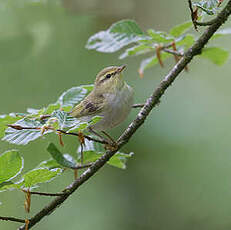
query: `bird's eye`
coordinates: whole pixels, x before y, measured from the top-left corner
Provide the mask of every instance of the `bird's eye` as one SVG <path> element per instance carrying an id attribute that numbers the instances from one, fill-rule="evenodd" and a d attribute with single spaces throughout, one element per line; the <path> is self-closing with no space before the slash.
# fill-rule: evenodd
<path id="1" fill-rule="evenodd" d="M 106 77 L 108 80 L 112 75 L 111 74 L 107 74 Z"/>

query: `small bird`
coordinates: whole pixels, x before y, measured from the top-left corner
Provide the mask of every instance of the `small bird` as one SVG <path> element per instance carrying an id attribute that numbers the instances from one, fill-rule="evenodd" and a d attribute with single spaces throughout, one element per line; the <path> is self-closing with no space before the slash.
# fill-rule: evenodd
<path id="1" fill-rule="evenodd" d="M 122 72 L 126 68 L 126 64 L 121 66 L 111 66 L 105 68 L 97 74 L 96 79 L 94 84 L 94 88 L 90 94 L 86 97 L 76 106 L 73 109 L 70 113 L 70 115 L 76 118 L 79 118 L 86 121 L 97 115 L 103 117 L 98 122 L 88 127 L 88 130 L 103 139 L 103 137 L 96 131 L 100 131 L 110 139 L 114 144 L 115 142 L 105 131 L 114 127 L 118 125 L 125 120 L 130 111 L 132 107 L 133 101 L 133 89 L 124 81 Z"/>

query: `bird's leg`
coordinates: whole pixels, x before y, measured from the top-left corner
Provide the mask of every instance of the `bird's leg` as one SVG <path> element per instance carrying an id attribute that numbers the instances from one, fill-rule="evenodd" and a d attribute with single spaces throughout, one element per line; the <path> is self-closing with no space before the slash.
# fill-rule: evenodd
<path id="1" fill-rule="evenodd" d="M 110 141 L 115 148 L 117 146 L 117 142 L 107 133 L 105 131 L 101 131 Z"/>
<path id="2" fill-rule="evenodd" d="M 103 136 L 99 134 L 90 127 L 88 127 L 88 131 L 92 133 L 98 137 L 102 140 L 106 142 L 108 142 L 108 140 L 106 140 Z"/>

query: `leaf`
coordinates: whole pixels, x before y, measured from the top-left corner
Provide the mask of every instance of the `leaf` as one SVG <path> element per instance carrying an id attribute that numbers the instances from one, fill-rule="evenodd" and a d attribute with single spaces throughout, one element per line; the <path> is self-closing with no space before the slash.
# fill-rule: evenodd
<path id="1" fill-rule="evenodd" d="M 118 153 L 115 154 L 107 163 L 112 166 L 123 169 L 126 169 L 126 163 L 127 159 L 131 157 L 134 153 L 126 154 L 118 152 Z"/>
<path id="2" fill-rule="evenodd" d="M 52 180 L 59 175 L 62 171 L 62 170 L 57 168 L 55 169 L 50 170 L 45 168 L 38 168 L 40 169 L 35 169 L 28 172 L 23 176 L 23 181 L 24 187 L 28 188 L 36 185 L 40 183 L 44 183 L 48 182 Z"/>
<path id="3" fill-rule="evenodd" d="M 148 52 L 156 50 L 154 49 L 156 48 L 150 45 L 143 44 L 139 44 L 139 45 L 134 46 L 125 50 L 125 52 L 120 55 L 119 58 L 120 59 L 122 59 L 129 56 L 136 55 L 144 54 Z"/>
<path id="4" fill-rule="evenodd" d="M 174 39 L 170 34 L 169 36 L 167 33 L 159 31 L 156 31 L 152 29 L 150 29 L 147 31 L 148 35 L 150 35 L 152 39 L 153 40 L 158 43 L 167 43 L 175 40 Z"/>
<path id="5" fill-rule="evenodd" d="M 92 89 L 92 85 L 82 85 L 84 86 L 79 86 L 69 89 L 62 94 L 59 98 L 57 102 L 58 103 L 62 106 L 60 107 L 73 106 L 81 101 Z"/>
<path id="6" fill-rule="evenodd" d="M 146 39 L 146 37 L 134 20 L 122 20 L 112 25 L 108 30 L 102 31 L 101 31 L 90 37 L 88 41 L 87 40 L 86 48 L 89 49 L 94 49 L 100 52 L 111 53 L 117 51 L 127 45 L 138 41 L 142 39 Z"/>
<path id="7" fill-rule="evenodd" d="M 50 160 L 43 161 L 39 164 L 37 168 L 44 168 L 51 169 L 58 168 L 62 168 L 62 167 L 57 161 L 53 159 L 48 159 Z"/>
<path id="8" fill-rule="evenodd" d="M 184 33 L 190 28 L 192 27 L 192 21 L 188 21 L 186 22 L 185 22 L 181 24 L 177 25 L 171 29 L 169 33 L 171 33 L 169 34 L 175 37 L 178 37 Z"/>
<path id="9" fill-rule="evenodd" d="M 200 55 L 201 57 L 209 59 L 210 61 L 219 66 L 223 65 L 227 60 L 229 56 L 229 52 L 225 50 L 218 47 L 207 47 L 209 48 L 204 48 L 201 55 Z"/>
<path id="10" fill-rule="evenodd" d="M 191 3 L 194 4 L 192 5 L 197 7 L 199 8 L 203 11 L 209 15 L 213 15 L 217 12 L 218 8 L 219 0 L 203 0 L 199 2 L 195 2 Z"/>
<path id="11" fill-rule="evenodd" d="M 226 35 L 231 35 L 231 28 L 227 28 L 225 29 L 219 30 L 213 35 L 211 39 L 213 39 L 225 36 Z"/>
<path id="12" fill-rule="evenodd" d="M 141 74 L 143 74 L 144 70 L 145 70 L 157 64 L 158 64 L 158 60 L 156 56 L 157 55 L 155 55 L 151 57 L 143 60 L 140 65 L 139 72 Z M 169 57 L 171 56 L 171 54 L 165 53 L 161 53 L 161 57 L 162 61 L 163 61 Z"/>
<path id="13" fill-rule="evenodd" d="M 191 46 L 192 46 L 192 45 L 195 41 L 195 39 L 193 35 L 192 34 L 188 34 L 184 36 L 180 39 L 178 40 L 176 40 L 176 44 L 179 46 L 183 46 L 182 45 L 186 47 L 187 48 Z"/>
<path id="14" fill-rule="evenodd" d="M 100 158 L 104 153 L 102 152 L 103 150 L 102 145 L 100 145 L 97 143 L 90 141 L 86 139 L 85 142 L 85 144 L 83 148 L 83 155 L 84 163 L 94 162 Z M 133 154 L 134 153 L 127 154 L 119 152 L 118 152 L 106 163 L 112 166 L 124 169 L 126 168 L 126 163 L 127 159 L 131 157 Z M 78 160 L 80 163 L 81 155 L 81 149 L 79 145 L 77 152 L 78 156 Z"/>
<path id="15" fill-rule="evenodd" d="M 0 137 L 1 139 L 4 135 L 5 131 L 8 127 L 7 125 L 16 122 L 16 121 L 22 119 L 19 117 L 7 115 L 1 115 L 0 118 Z"/>
<path id="16" fill-rule="evenodd" d="M 91 119 L 89 123 L 89 125 L 93 125 L 100 121 L 103 117 L 101 116 L 95 116 L 92 118 Z"/>
<path id="17" fill-rule="evenodd" d="M 73 117 L 68 115 L 68 113 L 63 111 L 57 110 L 52 113 L 51 117 L 54 118 L 54 117 L 57 118 L 59 125 L 59 129 L 68 128 L 66 127 L 71 127 L 75 126 L 77 122 L 80 122 L 75 118 Z"/>
<path id="18" fill-rule="evenodd" d="M 64 167 L 68 168 L 72 168 L 76 166 L 76 163 L 74 159 L 69 156 L 71 155 L 63 155 L 57 148 L 53 143 L 50 143 L 48 147 L 47 146 L 47 151 L 50 153 L 54 160 L 56 160 L 56 162 Z"/>
<path id="19" fill-rule="evenodd" d="M 24 118 L 13 124 L 23 127 L 37 128 L 39 129 L 24 129 L 18 130 L 10 127 L 6 129 L 5 134 L 5 136 L 1 139 L 3 140 L 13 144 L 21 145 L 25 145 L 34 140 L 42 136 L 41 132 L 39 128 L 41 128 L 43 124 L 39 121 L 33 120 L 26 118 Z M 47 133 L 52 132 L 51 130 L 47 130 L 43 133 Z"/>
<path id="20" fill-rule="evenodd" d="M 20 173 L 23 168 L 23 158 L 22 158 L 17 150 L 9 150 L 11 151 L 4 152 L 4 153 L 0 155 L 0 183 L 5 182 L 11 180 L 16 177 Z"/>
<path id="21" fill-rule="evenodd" d="M 47 108 L 45 109 L 44 114 L 52 114 L 52 112 L 54 112 L 56 110 L 60 109 L 60 104 L 58 103 L 54 104 L 49 104 Z"/>
<path id="22" fill-rule="evenodd" d="M 102 152 L 92 151 L 94 150 L 91 150 L 87 151 L 83 151 L 83 157 L 84 155 L 83 159 L 84 159 L 83 163 L 87 163 L 94 162 L 102 156 L 103 154 Z M 80 153 L 79 156 L 78 160 L 80 163 Z"/>
<path id="23" fill-rule="evenodd" d="M 16 189 L 21 189 L 19 188 L 23 185 L 22 181 L 14 183 L 11 181 L 6 182 L 0 183 L 0 192 L 5 192 L 3 191 L 11 190 L 9 191 Z"/>

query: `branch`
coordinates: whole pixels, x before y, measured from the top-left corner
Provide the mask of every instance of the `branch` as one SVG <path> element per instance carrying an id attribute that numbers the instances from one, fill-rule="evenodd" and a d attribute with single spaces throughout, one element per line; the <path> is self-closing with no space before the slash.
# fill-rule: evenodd
<path id="1" fill-rule="evenodd" d="M 4 217 L 0 216 L 0 220 L 9 221 L 21 223 L 25 223 L 25 221 L 26 220 L 17 218 L 11 217 Z"/>
<path id="2" fill-rule="evenodd" d="M 205 22 L 199 22 L 198 23 L 196 14 L 197 12 L 193 10 L 193 8 L 191 0 L 188 0 L 189 8 L 191 12 L 191 18 L 194 25 L 195 30 L 197 31 L 197 26 L 209 26 L 215 23 L 216 23 L 217 19 L 217 17 L 209 21 Z"/>
<path id="3" fill-rule="evenodd" d="M 219 14 L 215 23 L 208 27 L 206 31 L 202 34 L 192 47 L 188 49 L 184 55 L 180 60 L 165 77 L 157 88 L 147 100 L 144 106 L 140 111 L 135 119 L 131 123 L 118 140 L 118 147 L 117 151 L 132 137 L 137 130 L 144 122 L 154 107 L 158 104 L 160 99 L 163 95 L 168 87 L 172 84 L 177 77 L 184 69 L 187 65 L 192 60 L 194 56 L 200 54 L 203 48 L 209 40 L 218 29 L 227 19 L 231 13 L 231 0 L 229 0 L 227 4 L 224 8 Z M 50 214 L 58 207 L 74 192 L 83 184 L 97 172 L 116 152 L 116 151 L 108 151 L 94 163 L 76 180 L 65 189 L 65 194 L 56 198 L 30 219 L 29 228 L 35 225 L 39 222 L 46 216 Z M 25 224 L 18 229 L 21 230 L 25 230 Z"/>
<path id="4" fill-rule="evenodd" d="M 38 195 L 43 196 L 61 196 L 65 194 L 63 193 L 50 193 L 38 192 L 30 191 L 30 194 Z M 26 193 L 29 191 L 23 190 L 22 191 Z"/>
<path id="5" fill-rule="evenodd" d="M 133 104 L 132 108 L 142 108 L 144 105 L 145 104 Z"/>

